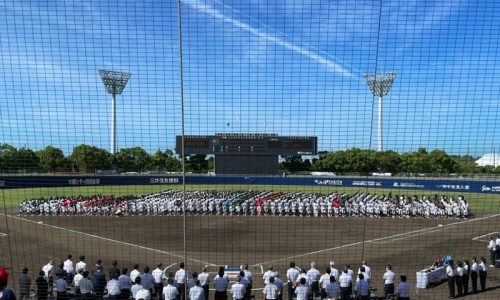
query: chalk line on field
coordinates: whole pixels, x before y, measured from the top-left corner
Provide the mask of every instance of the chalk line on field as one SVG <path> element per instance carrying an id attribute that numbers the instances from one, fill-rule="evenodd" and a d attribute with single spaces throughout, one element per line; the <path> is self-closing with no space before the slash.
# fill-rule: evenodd
<path id="1" fill-rule="evenodd" d="M 0 232 L 0 237 L 4 237 L 8 235 L 5 233 Z"/>
<path id="2" fill-rule="evenodd" d="M 492 232 L 476 237 L 472 238 L 472 240 L 476 241 L 485 242 L 489 242 L 489 237 L 491 236 L 495 236 L 499 234 L 499 232 Z"/>
<path id="3" fill-rule="evenodd" d="M 479 218 L 472 219 L 446 224 L 440 227 L 435 226 L 402 233 L 395 234 L 384 237 L 363 241 L 360 241 L 347 244 L 325 249 L 320 250 L 282 258 L 272 260 L 256 264 L 251 266 L 266 265 L 275 262 L 282 261 L 286 261 L 297 258 L 331 251 L 360 245 L 364 243 L 371 243 L 375 244 L 380 241 L 385 242 L 390 242 L 407 238 L 410 238 L 414 236 L 427 234 L 433 232 L 449 228 L 455 226 L 464 224 L 483 220 L 500 216 L 500 214 L 495 214 Z"/>
<path id="4" fill-rule="evenodd" d="M 165 251 L 160 250 L 144 246 L 122 241 L 112 239 L 96 235 L 74 230 L 70 229 L 49 224 L 41 223 L 31 220 L 16 216 L 0 213 L 0 215 L 34 224 L 73 233 L 89 237 L 122 245 L 134 247 L 145 250 L 159 253 L 169 255 L 180 258 L 184 258 L 184 256 Z M 206 262 L 191 258 L 186 258 L 189 260 L 203 264 L 213 266 L 217 265 L 212 263 Z"/>

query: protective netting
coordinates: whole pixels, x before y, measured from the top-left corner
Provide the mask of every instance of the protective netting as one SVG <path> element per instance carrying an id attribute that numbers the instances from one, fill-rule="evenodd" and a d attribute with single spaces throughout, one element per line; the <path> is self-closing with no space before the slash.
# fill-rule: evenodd
<path id="1" fill-rule="evenodd" d="M 142 287 L 156 299 L 201 298 L 204 292 L 194 286 L 197 272 L 200 286 L 208 285 L 209 297 L 240 299 L 334 298 L 337 288 L 344 299 L 366 295 L 405 299 L 407 286 L 411 298 L 441 299 L 476 292 L 480 299 L 500 298 L 496 258 L 500 258 L 500 143 L 499 29 L 500 1 L 261 1 L 180 0 L 176 1 L 35 1 L 5 0 L 0 3 L 0 266 L 10 273 L 7 286 L 5 272 L 0 268 L 0 299 L 11 297 L 5 285 L 21 297 L 148 299 L 131 281 L 140 274 Z M 80 268 L 88 271 L 93 287 L 77 275 Z M 221 266 L 230 283 L 216 276 Z M 236 283 L 241 268 L 245 291 Z M 182 262 L 187 276 L 178 271 Z M 87 265 L 76 265 L 81 256 Z M 303 270 L 306 283 L 299 282 Z"/>

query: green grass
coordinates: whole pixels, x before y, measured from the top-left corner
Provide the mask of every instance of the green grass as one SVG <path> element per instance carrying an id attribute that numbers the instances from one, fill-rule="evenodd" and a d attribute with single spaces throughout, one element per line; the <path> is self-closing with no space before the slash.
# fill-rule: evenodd
<path id="1" fill-rule="evenodd" d="M 377 194 L 383 194 L 426 195 L 431 196 L 437 193 L 455 197 L 459 195 L 464 195 L 469 202 L 470 209 L 474 213 L 500 213 L 500 195 L 471 193 L 458 193 L 454 192 L 442 193 L 431 191 L 402 190 L 359 188 L 334 187 L 290 185 L 186 185 L 186 191 L 201 190 L 236 191 L 244 190 L 286 192 L 312 192 L 327 193 L 337 191 L 341 192 L 354 193 L 360 191 L 365 191 Z M 122 186 L 90 186 L 68 187 L 40 188 L 10 189 L 6 189 L 0 190 L 0 206 L 12 207 L 27 199 L 55 196 L 74 196 L 81 195 L 86 196 L 98 194 L 113 194 L 118 196 L 129 195 L 144 195 L 153 193 L 168 189 L 182 190 L 182 185 L 124 185 Z"/>

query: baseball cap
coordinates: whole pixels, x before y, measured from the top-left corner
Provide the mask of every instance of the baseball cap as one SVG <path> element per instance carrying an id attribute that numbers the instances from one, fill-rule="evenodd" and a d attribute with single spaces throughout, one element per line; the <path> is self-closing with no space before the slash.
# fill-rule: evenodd
<path id="1" fill-rule="evenodd" d="M 9 275 L 8 271 L 4 268 L 0 268 L 0 282 L 5 282 L 8 278 Z"/>

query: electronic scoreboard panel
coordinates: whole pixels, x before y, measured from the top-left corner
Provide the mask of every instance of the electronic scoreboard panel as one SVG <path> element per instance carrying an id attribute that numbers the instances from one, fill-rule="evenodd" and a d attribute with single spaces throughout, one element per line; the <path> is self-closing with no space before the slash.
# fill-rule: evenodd
<path id="1" fill-rule="evenodd" d="M 311 136 L 278 136 L 274 134 L 217 134 L 213 136 L 184 136 L 185 154 L 198 154 L 251 155 L 317 155 L 317 137 Z M 182 136 L 176 136 L 176 152 L 180 155 Z"/>

